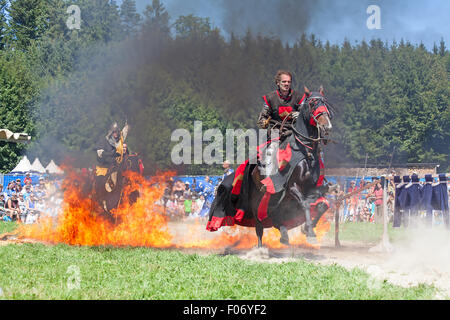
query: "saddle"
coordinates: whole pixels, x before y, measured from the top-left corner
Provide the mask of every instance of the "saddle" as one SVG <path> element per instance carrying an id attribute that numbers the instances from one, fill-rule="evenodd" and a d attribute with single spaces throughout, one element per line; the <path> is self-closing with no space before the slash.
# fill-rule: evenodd
<path id="1" fill-rule="evenodd" d="M 266 187 L 261 181 L 267 177 L 276 173 L 277 170 L 279 169 L 277 163 L 277 153 L 279 149 L 279 141 L 274 142 L 270 142 L 265 146 L 260 148 L 258 153 L 257 164 L 253 169 L 251 173 L 253 181 L 257 187 L 260 192 L 265 193 L 266 191 Z"/>

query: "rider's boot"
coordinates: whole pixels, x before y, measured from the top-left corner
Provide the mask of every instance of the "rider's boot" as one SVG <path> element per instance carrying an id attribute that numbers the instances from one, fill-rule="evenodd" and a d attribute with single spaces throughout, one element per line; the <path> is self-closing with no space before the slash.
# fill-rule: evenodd
<path id="1" fill-rule="evenodd" d="M 255 167 L 252 172 L 252 178 L 257 188 L 260 192 L 265 193 L 266 191 L 266 186 L 262 183 L 261 182 L 261 175 L 258 166 L 255 166 Z"/>

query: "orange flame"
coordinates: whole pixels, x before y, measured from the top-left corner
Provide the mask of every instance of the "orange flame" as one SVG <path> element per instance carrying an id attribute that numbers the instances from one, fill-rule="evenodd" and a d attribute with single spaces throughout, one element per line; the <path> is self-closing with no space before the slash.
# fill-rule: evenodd
<path id="1" fill-rule="evenodd" d="M 64 195 L 63 203 L 57 218 L 53 217 L 41 217 L 40 222 L 35 224 L 19 226 L 19 237 L 28 238 L 50 243 L 64 243 L 72 245 L 101 246 L 107 245 L 118 246 L 140 246 L 158 248 L 194 248 L 219 249 L 229 247 L 236 249 L 250 249 L 257 245 L 257 239 L 254 229 L 237 226 L 222 228 L 219 232 L 212 233 L 206 230 L 206 222 L 202 219 L 192 220 L 186 220 L 181 223 L 170 222 L 168 217 L 164 213 L 164 208 L 156 203 L 162 198 L 166 182 L 175 172 L 160 173 L 148 180 L 137 174 L 131 172 L 125 173 L 131 183 L 124 190 L 124 199 L 128 199 L 131 192 L 139 190 L 140 196 L 135 203 L 129 204 L 128 200 L 123 200 L 118 208 L 113 211 L 113 216 L 117 223 L 113 223 L 94 212 L 92 198 L 82 196 L 83 179 L 80 178 L 80 174 L 66 167 L 66 177 L 63 183 Z M 279 242 L 280 232 L 273 228 L 265 231 L 263 241 L 265 246 L 275 249 L 288 247 Z M 319 248 L 319 245 L 311 245 L 307 243 L 306 238 L 301 232 L 290 231 L 290 244 Z M 315 230 L 319 241 L 330 228 L 329 223 L 323 216 Z"/>

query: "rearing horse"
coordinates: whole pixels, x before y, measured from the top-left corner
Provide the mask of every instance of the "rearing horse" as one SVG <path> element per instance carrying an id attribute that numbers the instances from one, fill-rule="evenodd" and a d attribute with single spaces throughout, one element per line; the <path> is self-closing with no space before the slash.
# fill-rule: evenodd
<path id="1" fill-rule="evenodd" d="M 238 224 L 244 226 L 255 227 L 258 238 L 258 247 L 262 246 L 263 229 L 274 226 L 280 230 L 282 243 L 289 244 L 287 230 L 300 225 L 305 222 L 305 232 L 309 239 L 316 238 L 313 229 L 322 215 L 328 207 L 326 201 L 319 201 L 327 190 L 323 183 L 319 145 L 327 143 L 327 137 L 332 129 L 331 121 L 333 114 L 332 108 L 324 96 L 324 91 L 322 87 L 316 92 L 310 92 L 305 86 L 305 98 L 300 106 L 298 114 L 295 114 L 293 123 L 274 123 L 279 127 L 286 127 L 291 134 L 282 141 L 272 157 L 272 165 L 276 165 L 276 171 L 266 175 L 254 173 L 258 166 L 247 161 L 236 170 L 235 174 L 227 177 L 218 188 L 217 195 L 211 207 L 207 230 L 215 231 L 222 226 Z M 260 155 L 268 148 L 264 147 L 259 147 Z M 315 208 L 313 216 L 311 210 L 311 204 Z"/>

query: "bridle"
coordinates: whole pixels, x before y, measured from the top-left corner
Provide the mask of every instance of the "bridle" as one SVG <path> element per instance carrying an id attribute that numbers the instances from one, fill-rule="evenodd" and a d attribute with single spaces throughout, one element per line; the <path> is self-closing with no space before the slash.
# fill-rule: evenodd
<path id="1" fill-rule="evenodd" d="M 300 109 L 304 108 L 308 108 L 310 119 L 315 122 L 311 124 L 318 129 L 318 138 L 314 138 L 308 137 L 299 132 L 292 125 L 292 131 L 298 136 L 302 137 L 302 138 L 312 142 L 319 143 L 322 141 L 325 143 L 332 142 L 337 143 L 329 138 L 321 138 L 321 129 L 318 123 L 318 118 L 324 114 L 328 114 L 330 121 L 334 115 L 334 109 L 324 96 L 320 95 L 311 95 L 303 101 L 300 106 Z"/>
<path id="2" fill-rule="evenodd" d="M 301 138 L 310 142 L 315 143 L 320 143 L 322 140 L 325 144 L 329 142 L 338 143 L 332 139 L 326 138 L 321 138 L 321 130 L 318 124 L 318 118 L 325 113 L 327 113 L 331 121 L 335 113 L 335 108 L 328 102 L 324 96 L 320 95 L 310 95 L 301 103 L 299 109 L 301 110 L 307 108 L 310 115 L 310 119 L 314 121 L 313 126 L 317 128 L 318 132 L 318 138 L 314 138 L 307 136 L 296 130 L 294 126 L 294 122 L 288 123 L 287 124 L 287 120 L 291 117 L 285 117 L 281 123 L 275 120 L 271 119 L 270 122 L 274 126 L 280 126 L 280 131 L 282 131 L 283 127 L 286 127 L 294 133 L 295 137 L 299 142 L 303 144 L 298 138 Z"/>
<path id="3" fill-rule="evenodd" d="M 310 96 L 300 105 L 307 105 L 309 109 L 309 112 L 311 117 L 314 121 L 315 125 L 318 126 L 318 122 L 317 119 L 322 115 L 326 113 L 328 114 L 330 121 L 333 117 L 334 113 L 333 114 L 333 109 L 331 105 L 324 96 L 320 95 L 313 95 L 315 96 Z"/>

